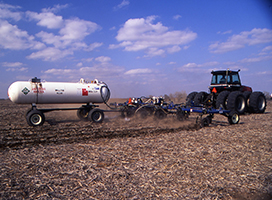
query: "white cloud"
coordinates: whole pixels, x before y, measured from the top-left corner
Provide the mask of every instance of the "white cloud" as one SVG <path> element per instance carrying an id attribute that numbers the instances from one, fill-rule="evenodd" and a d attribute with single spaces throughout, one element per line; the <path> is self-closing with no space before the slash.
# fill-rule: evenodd
<path id="1" fill-rule="evenodd" d="M 22 72 L 23 71 L 28 71 L 28 68 L 22 67 L 18 68 L 9 68 L 5 71 L 13 71 L 11 72 L 16 71 Z"/>
<path id="2" fill-rule="evenodd" d="M 86 73 L 88 76 L 88 78 L 97 78 L 102 79 L 107 78 L 109 81 L 109 79 L 113 79 L 120 76 L 124 74 L 124 68 L 118 66 L 114 66 L 114 65 L 110 63 L 111 57 L 101 56 L 95 59 L 95 61 L 99 61 L 91 64 L 91 66 L 81 67 L 84 65 L 81 62 L 76 65 L 81 68 L 77 69 L 67 69 L 53 68 L 42 72 L 47 75 L 50 75 L 55 76 L 55 75 L 62 78 L 66 78 L 69 77 L 69 79 L 78 79 L 81 77 L 86 77 Z M 89 59 L 84 59 L 84 61 L 89 62 L 93 61 L 93 57 Z"/>
<path id="3" fill-rule="evenodd" d="M 29 10 L 26 15 L 31 19 L 37 21 L 37 25 L 43 26 L 52 29 L 59 29 L 59 34 L 57 35 L 48 32 L 42 31 L 36 34 L 47 46 L 45 50 L 33 53 L 27 58 L 34 59 L 39 58 L 48 61 L 52 61 L 63 58 L 68 55 L 72 55 L 74 51 L 82 50 L 87 51 L 92 51 L 97 48 L 103 45 L 103 43 L 94 42 L 94 43 L 88 45 L 83 41 L 86 37 L 100 28 L 96 23 L 90 21 L 82 20 L 78 18 L 68 19 L 63 19 L 62 16 L 58 16 L 53 13 L 48 11 L 56 11 L 60 9 L 64 8 L 68 5 L 59 6 L 59 5 L 49 9 L 43 9 L 43 13 L 30 12 Z M 60 55 L 54 55 L 54 53 L 58 53 Z"/>
<path id="4" fill-rule="evenodd" d="M 61 10 L 62 9 L 69 7 L 68 6 L 68 4 L 62 5 L 56 4 L 58 5 L 55 5 L 51 8 L 45 8 L 41 10 L 44 12 L 51 12 L 55 13 Z"/>
<path id="5" fill-rule="evenodd" d="M 202 64 L 190 63 L 188 63 L 182 66 L 177 69 L 180 72 L 189 71 L 193 71 L 198 70 L 202 68 L 211 67 L 219 65 L 219 62 L 215 61 L 210 61 L 212 62 L 207 62 Z"/>
<path id="6" fill-rule="evenodd" d="M 268 46 L 266 47 L 261 51 L 272 51 L 272 46 Z"/>
<path id="7" fill-rule="evenodd" d="M 112 58 L 105 56 L 102 56 L 95 58 L 95 61 L 98 61 L 102 63 L 106 63 L 112 60 L 110 59 Z"/>
<path id="8" fill-rule="evenodd" d="M 14 6 L 6 4 L 0 3 L 0 19 L 5 19 L 10 18 L 16 21 L 19 21 L 22 17 L 22 13 L 20 12 L 15 12 L 11 10 L 14 10 L 22 8 L 18 6 Z"/>
<path id="9" fill-rule="evenodd" d="M 165 51 L 165 50 L 157 48 L 153 47 L 155 48 L 151 48 L 151 47 L 147 49 L 147 55 L 144 57 L 147 57 L 160 56 L 164 55 Z"/>
<path id="10" fill-rule="evenodd" d="M 20 67 L 24 64 L 23 63 L 19 62 L 11 62 L 13 63 L 9 62 L 4 62 L 3 61 L 2 66 L 7 67 Z"/>
<path id="11" fill-rule="evenodd" d="M 36 36 L 40 38 L 41 38 L 41 40 L 45 43 L 50 45 L 54 45 L 57 48 L 63 48 L 66 46 L 63 43 L 63 41 L 61 41 L 61 37 L 57 35 L 51 34 L 53 33 L 49 33 L 42 31 L 36 34 Z"/>
<path id="12" fill-rule="evenodd" d="M 45 46 L 41 43 L 36 41 L 34 41 L 34 36 L 30 36 L 26 31 L 21 30 L 15 25 L 13 25 L 9 23 L 6 21 L 0 20 L 0 47 L 5 48 L 3 49 L 22 50 L 31 48 L 34 49 L 40 49 L 44 47 Z"/>
<path id="13" fill-rule="evenodd" d="M 246 31 L 239 33 L 241 34 L 231 36 L 226 42 L 216 42 L 210 45 L 209 48 L 212 53 L 224 53 L 230 51 L 236 50 L 242 48 L 243 48 L 247 45 L 254 45 L 262 43 L 267 43 L 272 41 L 272 30 L 264 28 L 265 29 L 259 29 L 255 28 L 250 31 Z"/>
<path id="14" fill-rule="evenodd" d="M 172 19 L 177 20 L 183 16 L 179 15 L 176 15 L 172 17 L 174 18 Z"/>
<path id="15" fill-rule="evenodd" d="M 227 30 L 229 31 L 222 32 L 220 31 L 216 33 L 219 34 L 223 34 L 221 35 L 230 34 L 232 33 L 232 30 Z"/>
<path id="16" fill-rule="evenodd" d="M 82 75 L 90 74 L 91 75 L 97 78 L 103 78 L 107 77 L 107 79 L 118 77 L 122 75 L 124 70 L 122 67 L 111 65 L 113 64 L 107 63 L 100 63 L 100 64 L 92 66 L 93 67 L 83 67 L 79 69 L 79 73 Z"/>
<path id="17" fill-rule="evenodd" d="M 30 11 L 28 11 L 27 10 L 26 15 L 32 20 L 38 21 L 37 25 L 42 26 L 44 26 L 50 29 L 56 29 L 60 28 L 64 25 L 64 21 L 62 17 L 63 16 L 56 16 L 54 13 L 50 12 L 46 12 L 38 13 Z"/>
<path id="18" fill-rule="evenodd" d="M 93 51 L 94 49 L 99 47 L 103 45 L 103 43 L 100 43 L 97 42 L 90 44 L 89 47 L 88 47 L 83 50 L 89 51 Z"/>
<path id="19" fill-rule="evenodd" d="M 168 27 L 163 26 L 160 22 L 156 23 L 157 24 L 151 23 L 155 20 L 156 16 L 150 16 L 145 19 L 141 18 L 131 19 L 127 20 L 123 26 L 119 29 L 118 34 L 116 38 L 120 43 L 117 45 L 113 44 L 109 46 L 110 49 L 124 47 L 124 51 L 136 51 L 145 50 L 149 56 L 159 55 L 163 55 L 165 51 L 164 47 L 165 48 L 169 48 L 170 53 L 174 51 L 180 50 L 177 46 L 186 44 L 196 39 L 197 34 L 187 29 L 182 31 L 176 30 L 171 32 Z"/>
<path id="20" fill-rule="evenodd" d="M 59 33 L 62 35 L 62 39 L 65 40 L 81 40 L 85 38 L 88 35 L 96 31 L 99 27 L 96 23 L 89 21 L 83 20 L 76 18 L 75 19 L 71 19 L 65 20 L 65 26 L 61 29 Z"/>
<path id="21" fill-rule="evenodd" d="M 81 62 L 76 65 L 78 67 L 82 67 L 83 65 L 83 63 Z"/>
<path id="22" fill-rule="evenodd" d="M 173 46 L 169 48 L 167 48 L 168 53 L 174 53 L 179 51 L 182 49 L 178 46 Z"/>
<path id="23" fill-rule="evenodd" d="M 29 69 L 25 67 L 22 67 L 24 64 L 20 62 L 4 62 L 0 64 L 2 65 L 2 66 L 7 68 L 6 71 L 26 71 Z"/>
<path id="24" fill-rule="evenodd" d="M 54 69 L 50 69 L 43 72 L 43 73 L 48 74 L 61 75 L 74 73 L 75 71 L 76 70 L 68 69 L 58 69 L 52 68 Z"/>
<path id="25" fill-rule="evenodd" d="M 32 55 L 27 56 L 28 59 L 41 59 L 45 61 L 55 61 L 62 58 L 66 57 L 68 55 L 73 55 L 73 51 L 69 50 L 64 50 L 62 51 L 56 48 L 52 47 L 48 47 L 48 48 L 42 50 L 31 54 Z"/>
<path id="26" fill-rule="evenodd" d="M 137 68 L 139 69 L 133 69 L 128 71 L 123 74 L 128 75 L 137 75 L 148 74 L 152 73 L 152 70 L 147 68 L 142 68 L 144 69 L 140 68 Z"/>
<path id="27" fill-rule="evenodd" d="M 122 0 L 122 2 L 118 5 L 114 7 L 114 10 L 117 10 L 129 5 L 131 3 L 127 0 Z"/>
<path id="28" fill-rule="evenodd" d="M 85 59 L 81 59 L 85 62 L 89 62 L 93 61 L 93 58 L 87 58 Z"/>
<path id="29" fill-rule="evenodd" d="M 251 58 L 246 58 L 239 61 L 242 63 L 248 63 L 259 62 L 267 60 L 271 60 L 272 59 L 272 55 L 268 55 L 270 56 L 263 56 Z"/>

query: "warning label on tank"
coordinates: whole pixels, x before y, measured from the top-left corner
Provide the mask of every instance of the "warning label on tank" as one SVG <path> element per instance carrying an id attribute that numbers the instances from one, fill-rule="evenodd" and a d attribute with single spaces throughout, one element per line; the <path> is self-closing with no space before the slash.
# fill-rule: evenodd
<path id="1" fill-rule="evenodd" d="M 82 96 L 88 96 L 88 93 L 87 89 L 83 88 L 82 89 Z"/>
<path id="2" fill-rule="evenodd" d="M 37 88 L 32 88 L 32 92 L 35 93 L 45 93 L 46 88 L 45 90 L 45 88 L 40 88 L 42 87 L 38 88 L 38 91 Z"/>
<path id="3" fill-rule="evenodd" d="M 26 86 L 22 91 L 26 96 L 30 91 Z"/>

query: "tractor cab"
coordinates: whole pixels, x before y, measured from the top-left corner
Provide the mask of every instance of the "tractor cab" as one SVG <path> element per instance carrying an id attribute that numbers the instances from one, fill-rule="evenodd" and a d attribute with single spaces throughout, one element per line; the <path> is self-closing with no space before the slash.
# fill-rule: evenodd
<path id="1" fill-rule="evenodd" d="M 222 91 L 226 90 L 233 91 L 240 90 L 241 88 L 241 83 L 239 75 L 239 71 L 241 70 L 236 71 L 224 70 L 220 70 L 218 71 L 213 71 L 211 72 L 212 76 L 210 88 L 210 92 L 216 93 L 220 93 Z"/>

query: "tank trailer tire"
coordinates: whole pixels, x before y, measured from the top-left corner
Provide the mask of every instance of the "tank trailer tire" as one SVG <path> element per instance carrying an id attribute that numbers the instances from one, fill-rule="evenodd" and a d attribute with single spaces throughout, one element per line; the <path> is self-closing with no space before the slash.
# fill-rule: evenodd
<path id="1" fill-rule="evenodd" d="M 28 112 L 26 117 L 27 123 L 31 126 L 39 126 L 43 125 L 43 124 L 45 121 L 45 117 L 43 113 L 44 112 L 42 112 L 38 110 L 32 110 Z"/>
<path id="2" fill-rule="evenodd" d="M 186 104 L 187 106 L 191 106 L 192 105 L 192 101 L 194 101 L 194 99 L 195 95 L 199 92 L 192 92 L 188 94 L 186 98 Z"/>
<path id="3" fill-rule="evenodd" d="M 88 120 L 88 115 L 90 111 L 91 110 L 84 107 L 80 107 L 77 111 L 77 115 L 80 120 Z"/>
<path id="4" fill-rule="evenodd" d="M 235 92 L 231 92 L 228 97 L 227 104 L 227 109 L 231 111 L 234 110 L 236 110 L 239 114 L 243 114 L 245 110 L 246 105 L 245 98 L 243 95 L 243 93 L 239 91 L 233 91 Z"/>
<path id="5" fill-rule="evenodd" d="M 265 96 L 262 92 L 254 92 L 250 95 L 249 100 L 249 106 L 251 111 L 255 113 L 264 113 L 264 112 L 266 108 L 267 104 Z"/>
<path id="6" fill-rule="evenodd" d="M 102 110 L 96 108 L 94 109 L 93 109 L 89 112 L 88 117 L 89 121 L 93 121 L 95 123 L 102 123 L 104 118 L 104 114 Z"/>
<path id="7" fill-rule="evenodd" d="M 221 91 L 217 97 L 216 104 L 216 109 L 219 109 L 221 104 L 225 110 L 227 107 L 227 100 L 230 93 L 229 91 L 222 91 L 222 93 Z"/>
<path id="8" fill-rule="evenodd" d="M 238 124 L 240 119 L 239 115 L 237 111 L 232 110 L 229 114 L 228 117 L 229 124 Z"/>

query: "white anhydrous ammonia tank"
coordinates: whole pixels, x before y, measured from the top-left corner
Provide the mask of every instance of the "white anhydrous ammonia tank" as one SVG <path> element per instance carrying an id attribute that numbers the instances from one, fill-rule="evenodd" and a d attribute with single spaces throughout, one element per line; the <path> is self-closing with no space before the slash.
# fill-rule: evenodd
<path id="1" fill-rule="evenodd" d="M 67 103 L 100 103 L 107 102 L 110 97 L 110 93 L 109 89 L 105 83 L 100 82 L 96 79 L 90 83 L 88 83 L 82 78 L 79 83 L 59 82 L 41 82 L 40 79 L 35 78 L 30 81 L 18 81 L 11 84 L 8 90 L 8 95 L 11 101 L 18 104 L 33 104 L 31 103 L 40 104 L 44 104 Z"/>

